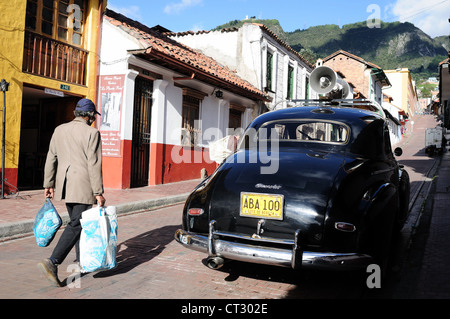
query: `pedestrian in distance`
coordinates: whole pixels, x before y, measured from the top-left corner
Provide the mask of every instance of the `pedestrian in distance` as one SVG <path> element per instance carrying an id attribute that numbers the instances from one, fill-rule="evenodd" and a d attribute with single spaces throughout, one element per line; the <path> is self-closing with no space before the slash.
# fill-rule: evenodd
<path id="1" fill-rule="evenodd" d="M 58 265 L 63 262 L 75 245 L 77 262 L 79 262 L 79 240 L 82 229 L 80 221 L 82 213 L 97 204 L 103 207 L 105 203 L 102 173 L 102 145 L 100 132 L 90 125 L 96 120 L 96 115 L 101 115 L 97 111 L 93 102 L 88 99 L 82 99 L 77 103 L 74 113 L 75 119 L 56 128 L 51 139 L 44 170 L 44 197 L 60 201 L 64 199 L 70 219 L 50 257 L 38 263 L 38 267 L 54 286 L 62 286 L 57 274 Z"/>

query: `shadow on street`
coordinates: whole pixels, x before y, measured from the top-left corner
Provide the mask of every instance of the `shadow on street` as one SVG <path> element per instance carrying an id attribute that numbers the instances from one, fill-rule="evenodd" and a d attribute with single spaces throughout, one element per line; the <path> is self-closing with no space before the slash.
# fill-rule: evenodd
<path id="1" fill-rule="evenodd" d="M 151 260 L 160 254 L 170 242 L 174 240 L 173 235 L 176 230 L 180 228 L 180 225 L 174 225 L 170 226 L 166 226 L 143 233 L 135 237 L 129 239 L 121 243 L 117 247 L 117 254 L 116 258 L 117 262 L 117 267 L 111 270 L 98 273 L 93 276 L 95 278 L 99 278 L 113 276 L 119 274 L 126 273 L 138 266 Z"/>

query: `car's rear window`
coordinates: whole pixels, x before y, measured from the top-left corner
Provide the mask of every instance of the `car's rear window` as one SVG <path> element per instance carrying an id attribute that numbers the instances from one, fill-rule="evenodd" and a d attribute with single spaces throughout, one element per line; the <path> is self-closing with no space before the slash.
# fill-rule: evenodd
<path id="1" fill-rule="evenodd" d="M 331 121 L 305 120 L 281 120 L 266 123 L 259 128 L 257 136 L 258 140 L 271 139 L 277 139 L 281 142 L 285 141 L 296 142 L 294 141 L 303 142 L 323 143 L 332 144 L 345 144 L 348 142 L 350 134 L 350 128 L 343 123 Z"/>

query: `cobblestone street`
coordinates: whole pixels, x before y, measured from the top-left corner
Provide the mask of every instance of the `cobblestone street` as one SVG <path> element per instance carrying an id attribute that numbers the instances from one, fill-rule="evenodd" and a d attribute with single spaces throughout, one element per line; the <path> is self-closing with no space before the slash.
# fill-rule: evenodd
<path id="1" fill-rule="evenodd" d="M 206 299 L 237 300 L 345 298 L 358 299 L 387 298 L 449 298 L 448 254 L 441 253 L 449 249 L 449 215 L 445 213 L 449 202 L 448 191 L 450 159 L 445 153 L 442 159 L 425 156 L 423 149 L 423 131 L 426 126 L 434 126 L 434 117 L 424 117 L 418 123 L 415 133 L 403 144 L 404 154 L 400 160 L 407 168 L 411 175 L 413 202 L 412 212 L 417 211 L 404 230 L 397 243 L 397 262 L 394 273 L 382 289 L 368 289 L 366 283 L 367 273 L 308 271 L 298 273 L 289 269 L 229 261 L 221 270 L 211 270 L 204 265 L 204 254 L 189 250 L 176 243 L 173 236 L 176 229 L 180 228 L 182 204 L 149 211 L 121 216 L 119 220 L 119 243 L 117 259 L 118 265 L 114 270 L 78 276 L 75 272 L 75 252 L 71 253 L 59 270 L 59 277 L 66 285 L 61 288 L 52 288 L 37 270 L 36 264 L 39 260 L 48 257 L 58 238 L 47 248 L 38 248 L 32 235 L 0 243 L 0 298 L 9 299 L 171 299 L 181 300 Z M 423 194 L 426 189 L 432 190 L 426 202 Z"/>

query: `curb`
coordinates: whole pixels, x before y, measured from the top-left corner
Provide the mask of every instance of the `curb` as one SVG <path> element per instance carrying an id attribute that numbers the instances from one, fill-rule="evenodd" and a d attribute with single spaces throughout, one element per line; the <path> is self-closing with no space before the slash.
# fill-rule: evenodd
<path id="1" fill-rule="evenodd" d="M 115 205 L 116 207 L 116 213 L 118 217 L 127 215 L 161 208 L 185 202 L 190 193 L 183 194 L 165 197 L 120 204 Z M 34 220 L 25 220 L 22 221 L 7 223 L 0 225 L 0 243 L 5 241 L 33 235 L 33 228 Z M 61 216 L 63 223 L 63 228 L 69 221 L 69 217 L 67 213 L 61 214 Z"/>
<path id="2" fill-rule="evenodd" d="M 402 232 L 406 237 L 406 248 L 409 249 L 415 234 L 420 226 L 421 219 L 424 212 L 426 203 L 429 198 L 433 196 L 432 188 L 436 181 L 435 178 L 439 171 L 444 156 L 440 156 L 435 162 L 421 182 L 419 188 L 413 196 L 410 203 L 409 210 L 409 215 L 406 221 Z"/>
<path id="3" fill-rule="evenodd" d="M 419 188 L 413 196 L 410 202 L 409 215 L 406 221 L 403 229 L 407 231 L 407 245 L 409 246 L 413 237 L 420 225 L 421 218 L 423 214 L 425 204 L 432 194 L 432 187 L 435 182 L 435 178 L 440 168 L 443 157 L 441 156 L 433 165 L 424 178 L 421 182 Z"/>

